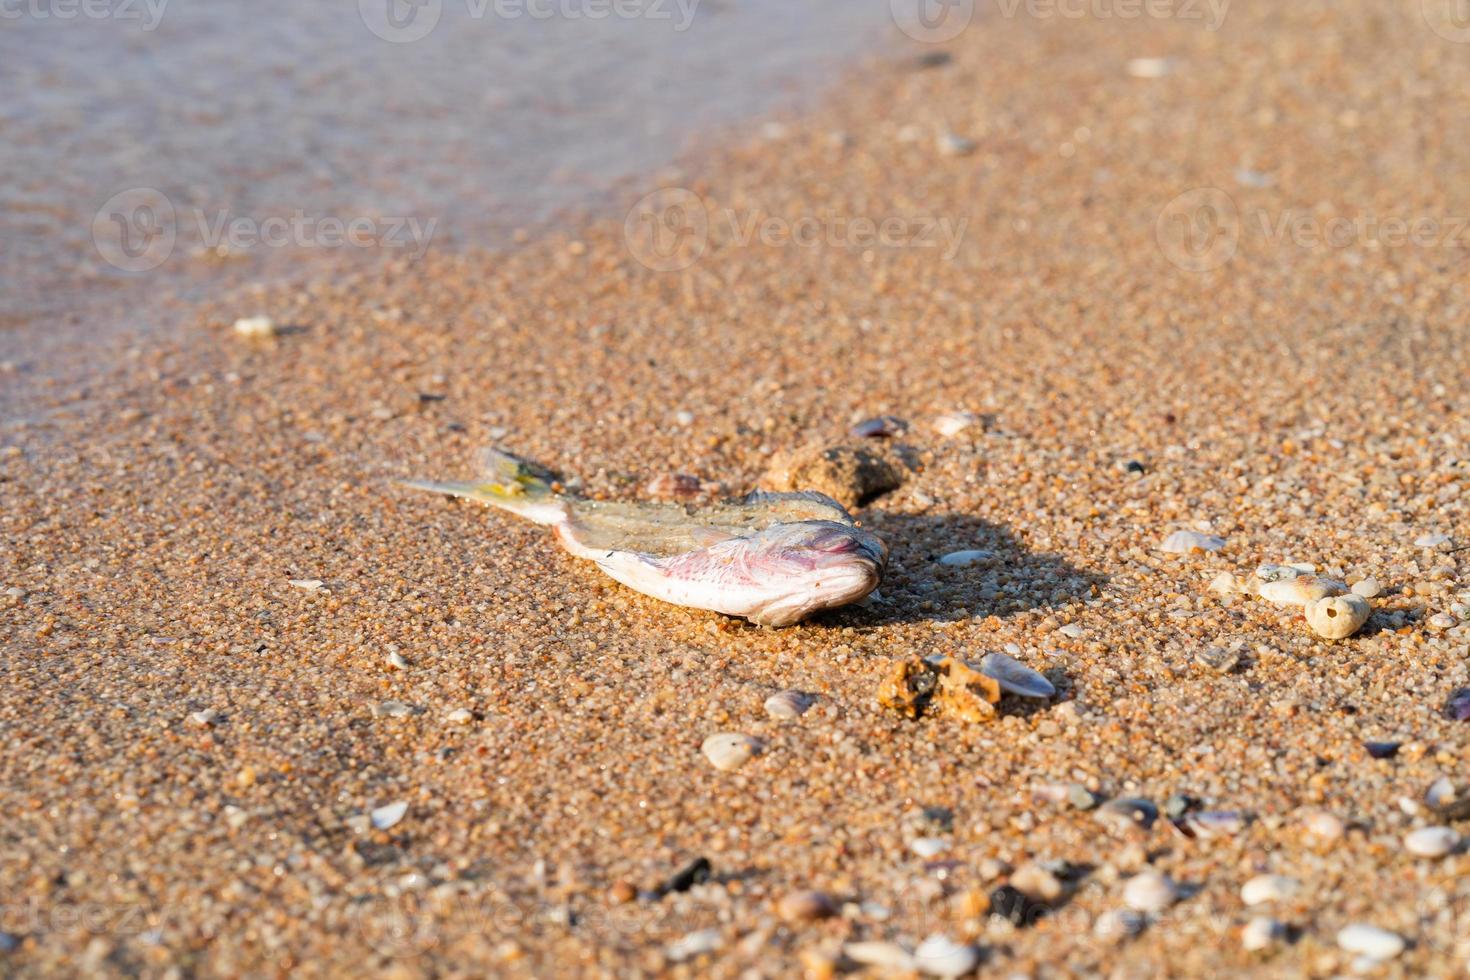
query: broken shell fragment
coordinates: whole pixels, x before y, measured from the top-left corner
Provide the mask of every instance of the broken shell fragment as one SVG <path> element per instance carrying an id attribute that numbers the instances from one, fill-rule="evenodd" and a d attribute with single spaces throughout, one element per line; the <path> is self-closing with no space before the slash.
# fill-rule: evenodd
<path id="1" fill-rule="evenodd" d="M 936 432 L 945 437 L 951 437 L 965 430 L 982 422 L 981 416 L 968 412 L 956 412 L 939 415 L 932 424 Z"/>
<path id="2" fill-rule="evenodd" d="M 1335 640 L 1347 638 L 1357 632 L 1370 618 L 1372 610 L 1367 600 L 1357 595 L 1349 593 L 1344 595 L 1325 597 L 1305 606 L 1305 616 L 1310 626 L 1318 635 Z"/>
<path id="3" fill-rule="evenodd" d="M 851 430 L 851 434 L 860 438 L 888 438 L 903 434 L 909 430 L 909 424 L 904 420 L 890 414 L 864 420 L 855 424 Z"/>
<path id="4" fill-rule="evenodd" d="M 761 751 L 762 743 L 755 738 L 739 733 L 727 733 L 713 733 L 702 742 L 701 751 L 714 767 L 722 771 L 732 771 L 738 768 Z"/>
<path id="5" fill-rule="evenodd" d="M 787 690 L 771 695 L 764 703 L 764 708 L 770 717 L 782 720 L 789 720 L 798 718 L 808 710 L 814 702 L 814 698 L 800 691 Z"/>
<path id="6" fill-rule="evenodd" d="M 1222 572 L 1211 581 L 1208 587 L 1210 591 L 1223 595 L 1244 593 L 1249 591 L 1246 583 L 1233 573 L 1227 572 Z"/>
<path id="7" fill-rule="evenodd" d="M 1171 534 L 1160 544 L 1160 551 L 1177 554 L 1189 554 L 1215 552 L 1223 548 L 1226 543 L 1223 538 L 1192 531 L 1181 530 Z"/>
<path id="8" fill-rule="evenodd" d="M 1309 604 L 1328 597 L 1346 595 L 1349 591 L 1345 584 L 1333 580 L 1307 575 L 1292 578 L 1283 578 L 1272 581 L 1263 581 L 1256 592 L 1260 597 L 1276 604 L 1305 607 Z"/>
<path id="9" fill-rule="evenodd" d="M 1001 690 L 1006 693 L 1033 698 L 1052 698 L 1056 693 L 1056 688 L 1045 676 L 1005 654 L 989 653 L 980 662 L 980 671 L 997 682 Z"/>
<path id="10" fill-rule="evenodd" d="M 944 555 L 939 559 L 939 563 L 948 566 L 965 567 L 993 559 L 995 556 L 993 552 L 977 549 L 970 549 L 952 552 Z"/>

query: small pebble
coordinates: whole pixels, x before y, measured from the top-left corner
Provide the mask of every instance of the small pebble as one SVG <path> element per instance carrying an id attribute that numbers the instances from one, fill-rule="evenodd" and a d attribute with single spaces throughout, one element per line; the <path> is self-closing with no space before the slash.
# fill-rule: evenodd
<path id="1" fill-rule="evenodd" d="M 689 933 L 665 947 L 665 957 L 672 962 L 683 962 L 720 949 L 723 944 L 723 937 L 718 929 L 708 928 Z"/>
<path id="2" fill-rule="evenodd" d="M 288 580 L 288 584 L 294 587 L 308 591 L 315 591 L 321 589 L 324 585 L 323 580 L 309 579 L 296 579 L 292 580 Z"/>
<path id="3" fill-rule="evenodd" d="M 948 849 L 948 843 L 943 839 L 932 837 L 922 837 L 911 842 L 910 847 L 913 852 L 921 858 L 928 859 L 934 857 Z"/>
<path id="4" fill-rule="evenodd" d="M 1459 845 L 1461 838 L 1459 833 L 1452 828 L 1441 826 L 1419 828 L 1406 835 L 1403 842 L 1405 850 L 1416 856 L 1428 858 L 1439 858 L 1448 855 Z"/>
<path id="5" fill-rule="evenodd" d="M 837 913 L 836 904 L 825 894 L 818 891 L 797 891 L 784 896 L 777 904 L 778 915 L 787 922 L 809 922 L 831 917 Z"/>
<path id="6" fill-rule="evenodd" d="M 1456 617 L 1448 613 L 1441 612 L 1430 617 L 1426 620 L 1425 624 L 1427 628 L 1433 631 L 1440 632 L 1451 629 L 1458 625 L 1458 621 Z"/>
<path id="7" fill-rule="evenodd" d="M 629 882 L 625 880 L 619 880 L 610 887 L 608 894 L 609 901 L 615 904 L 626 904 L 633 901 L 637 898 L 637 889 Z"/>
<path id="8" fill-rule="evenodd" d="M 739 733 L 713 733 L 702 742 L 701 750 L 708 760 L 720 771 L 732 771 L 737 769 L 761 751 L 762 744 L 758 739 Z"/>
<path id="9" fill-rule="evenodd" d="M 1097 806 L 1099 801 L 1097 796 L 1081 784 L 1073 783 L 1068 786 L 1066 793 L 1067 802 L 1076 809 L 1084 811 L 1090 810 Z"/>
<path id="10" fill-rule="evenodd" d="M 1470 720 L 1470 688 L 1460 688 L 1453 692 L 1447 700 L 1442 710 L 1443 716 L 1454 721 L 1463 721 Z"/>
<path id="11" fill-rule="evenodd" d="M 1144 915 L 1131 909 L 1106 910 L 1096 918 L 1093 931 L 1095 936 L 1102 940 L 1117 943 L 1137 935 L 1146 927 L 1147 920 Z"/>
<path id="12" fill-rule="evenodd" d="M 1374 578 L 1371 577 L 1360 580 L 1351 587 L 1351 591 L 1355 594 L 1366 599 L 1375 598 L 1382 594 L 1382 585 Z"/>
<path id="13" fill-rule="evenodd" d="M 1304 829 L 1310 834 L 1324 841 L 1335 841 L 1341 839 L 1345 833 L 1345 826 L 1342 820 L 1335 815 L 1321 811 L 1311 811 L 1303 815 L 1302 820 Z"/>
<path id="14" fill-rule="evenodd" d="M 944 555 L 939 559 L 939 563 L 948 566 L 965 567 L 990 560 L 995 557 L 994 552 L 976 549 L 951 552 Z"/>
<path id="15" fill-rule="evenodd" d="M 191 713 L 189 716 L 190 721 L 194 724 L 201 727 L 207 727 L 212 725 L 220 718 L 220 713 L 216 710 L 211 708 Z"/>
<path id="16" fill-rule="evenodd" d="M 1377 759 L 1386 759 L 1394 757 L 1398 753 L 1401 743 L 1395 742 L 1367 742 L 1363 744 L 1370 757 Z"/>
<path id="17" fill-rule="evenodd" d="M 1251 878 L 1241 888 L 1241 899 L 1248 907 L 1291 898 L 1300 890 L 1300 882 L 1287 876 L 1272 874 L 1262 874 Z"/>
<path id="18" fill-rule="evenodd" d="M 881 941 L 863 941 L 844 944 L 843 949 L 844 956 L 856 964 L 899 972 L 912 972 L 915 968 L 913 956 L 896 943 Z"/>
<path id="19" fill-rule="evenodd" d="M 373 826 L 378 829 L 383 830 L 389 829 L 401 821 L 408 809 L 408 803 L 399 802 L 378 807 L 372 810 L 369 815 Z"/>
<path id="20" fill-rule="evenodd" d="M 1065 889 L 1063 882 L 1050 870 L 1038 863 L 1032 862 L 1019 867 L 1011 877 L 1009 884 L 1032 900 L 1051 903 L 1061 897 Z"/>
<path id="21" fill-rule="evenodd" d="M 815 700 L 811 696 L 795 690 L 787 690 L 771 695 L 764 703 L 764 709 L 770 717 L 781 720 L 790 720 L 797 719 L 811 707 Z"/>
<path id="22" fill-rule="evenodd" d="M 1013 884 L 1005 884 L 993 890 L 988 897 L 991 913 L 1004 919 L 1019 928 L 1026 928 L 1035 924 L 1051 912 L 1051 905 L 1044 900 L 1029 895 Z"/>
<path id="23" fill-rule="evenodd" d="M 1095 819 L 1115 830 L 1141 829 L 1147 832 L 1158 818 L 1158 808 L 1148 800 L 1132 798 L 1109 800 L 1096 811 Z"/>
<path id="24" fill-rule="evenodd" d="M 933 427 L 938 434 L 945 437 L 951 437 L 981 422 L 981 416 L 967 412 L 956 412 L 940 415 L 934 420 Z"/>
<path id="25" fill-rule="evenodd" d="M 1130 59 L 1126 64 L 1126 73 L 1132 77 L 1143 79 L 1156 79 L 1165 77 L 1172 72 L 1172 62 L 1170 58 L 1156 57 Z"/>
<path id="26" fill-rule="evenodd" d="M 1180 896 L 1178 888 L 1172 880 L 1165 875 L 1153 870 L 1146 870 L 1129 879 L 1124 887 L 1122 896 L 1125 905 L 1138 912 L 1153 914 L 1163 911 L 1175 903 Z"/>
<path id="27" fill-rule="evenodd" d="M 952 157 L 966 156 L 974 152 L 977 147 L 976 141 L 946 131 L 939 136 L 936 142 L 937 148 L 941 155 Z"/>
<path id="28" fill-rule="evenodd" d="M 1072 639 L 1082 639 L 1086 634 L 1085 628 L 1078 624 L 1068 624 L 1059 628 L 1057 632 Z"/>
<path id="29" fill-rule="evenodd" d="M 1286 935 L 1285 926 L 1274 918 L 1259 916 L 1250 920 L 1243 929 L 1241 938 L 1242 946 L 1245 950 L 1253 952 L 1268 948 L 1282 941 Z"/>
<path id="30" fill-rule="evenodd" d="M 1182 530 L 1171 533 L 1158 547 L 1166 553 L 1181 554 L 1192 554 L 1216 552 L 1222 549 L 1226 543 L 1225 539 L 1215 536 L 1187 530 Z"/>
<path id="31" fill-rule="evenodd" d="M 1377 962 L 1394 958 L 1404 950 L 1406 944 L 1402 937 L 1395 933 L 1374 925 L 1362 923 L 1355 923 L 1342 928 L 1336 935 L 1338 945 L 1345 951 L 1361 955 Z"/>
<path id="32" fill-rule="evenodd" d="M 925 940 L 914 950 L 913 963 L 918 972 L 939 977 L 960 977 L 974 969 L 979 962 L 979 953 L 973 946 L 956 942 L 942 935 L 934 935 Z"/>
<path id="33" fill-rule="evenodd" d="M 1223 674 L 1228 673 L 1238 666 L 1241 660 L 1241 654 L 1237 651 L 1219 647 L 1211 647 L 1195 652 L 1194 657 L 1195 662 L 1209 670 Z"/>
<path id="34" fill-rule="evenodd" d="M 1452 544 L 1452 540 L 1448 535 L 1441 533 L 1431 533 L 1419 537 L 1414 541 L 1414 545 L 1419 548 L 1434 549 L 1444 548 Z"/>
<path id="35" fill-rule="evenodd" d="M 409 665 L 405 658 L 398 651 L 390 651 L 387 657 L 388 664 L 393 668 L 399 670 L 406 670 Z"/>
<path id="36" fill-rule="evenodd" d="M 891 415 L 886 415 L 864 420 L 855 424 L 850 431 L 853 436 L 861 438 L 891 438 L 902 434 L 908 431 L 909 425 L 906 421 Z"/>
<path id="37" fill-rule="evenodd" d="M 259 338 L 272 337 L 277 334 L 277 327 L 272 318 L 261 315 L 237 319 L 233 326 L 234 333 L 240 337 L 251 338 Z"/>
<path id="38" fill-rule="evenodd" d="M 465 708 L 459 708 L 451 711 L 446 714 L 445 719 L 446 723 L 458 725 L 470 724 L 474 720 L 474 716 L 473 712 Z"/>
<path id="39" fill-rule="evenodd" d="M 415 708 L 401 701 L 389 700 L 375 705 L 372 710 L 375 717 L 405 717 L 415 714 Z"/>

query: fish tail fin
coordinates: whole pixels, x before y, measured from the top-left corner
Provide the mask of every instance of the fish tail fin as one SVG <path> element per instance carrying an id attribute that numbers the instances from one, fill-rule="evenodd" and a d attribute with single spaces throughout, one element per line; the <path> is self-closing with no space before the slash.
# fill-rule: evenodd
<path id="1" fill-rule="evenodd" d="M 521 516 L 540 524 L 560 524 L 568 518 L 567 504 L 551 487 L 551 474 L 504 452 L 487 448 L 480 453 L 482 480 L 444 482 L 416 480 L 402 481 L 403 485 L 417 489 L 474 499 Z"/>

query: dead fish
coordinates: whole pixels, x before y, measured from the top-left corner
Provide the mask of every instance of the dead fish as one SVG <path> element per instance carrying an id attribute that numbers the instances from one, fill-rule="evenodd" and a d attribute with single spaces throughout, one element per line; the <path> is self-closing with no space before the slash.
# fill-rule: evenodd
<path id="1" fill-rule="evenodd" d="M 860 528 L 840 504 L 819 492 L 754 492 L 741 499 L 698 508 L 671 502 L 595 502 L 555 490 L 549 474 L 501 451 L 490 449 L 482 452 L 482 480 L 473 482 L 407 481 L 406 486 L 478 500 L 555 529 L 562 546 L 575 556 L 595 562 L 608 576 L 639 592 L 678 605 L 742 617 L 760 625 L 776 627 L 793 624 L 817 612 L 859 601 L 879 586 L 886 563 L 887 549 L 880 538 Z"/>

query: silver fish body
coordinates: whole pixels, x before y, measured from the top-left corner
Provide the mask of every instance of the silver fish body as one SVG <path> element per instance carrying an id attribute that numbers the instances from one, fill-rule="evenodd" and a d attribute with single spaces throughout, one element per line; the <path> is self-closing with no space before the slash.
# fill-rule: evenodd
<path id="1" fill-rule="evenodd" d="M 755 492 L 742 499 L 698 508 L 678 504 L 591 501 L 555 492 L 547 476 L 506 454 L 486 451 L 484 483 L 409 483 L 417 488 L 473 498 L 554 528 L 566 551 L 597 564 L 608 576 L 637 591 L 677 605 L 714 611 L 774 627 L 791 625 L 819 611 L 859 601 L 879 586 L 886 563 L 887 548 L 877 536 L 860 528 L 841 505 L 821 494 Z"/>

